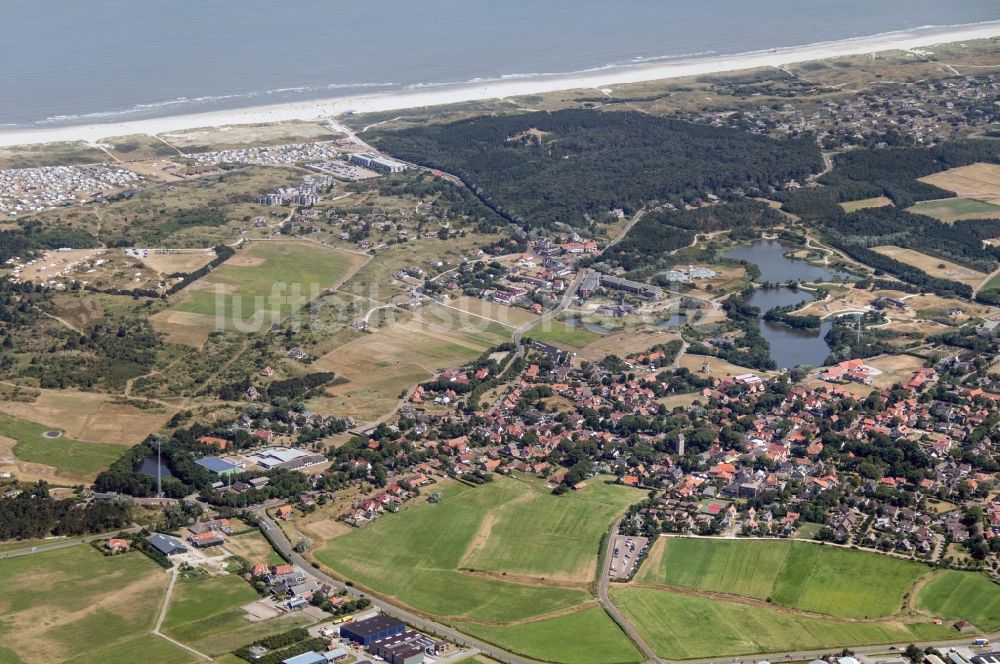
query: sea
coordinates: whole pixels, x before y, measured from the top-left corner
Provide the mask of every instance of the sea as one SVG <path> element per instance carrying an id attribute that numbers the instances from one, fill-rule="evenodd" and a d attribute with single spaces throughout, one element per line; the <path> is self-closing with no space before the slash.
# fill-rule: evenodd
<path id="1" fill-rule="evenodd" d="M 45 127 L 137 119 L 378 92 L 626 67 L 642 63 L 725 55 L 862 37 L 923 27 L 962 25 L 1000 19 L 1000 0 L 589 0 L 0 0 L 0 128 Z"/>

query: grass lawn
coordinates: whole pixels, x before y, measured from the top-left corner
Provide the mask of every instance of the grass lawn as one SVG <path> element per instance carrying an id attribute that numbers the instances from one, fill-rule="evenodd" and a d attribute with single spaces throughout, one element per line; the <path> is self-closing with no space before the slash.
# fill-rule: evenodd
<path id="1" fill-rule="evenodd" d="M 185 290 L 172 309 L 176 311 L 214 316 L 224 316 L 227 321 L 246 320 L 258 315 L 279 319 L 286 317 L 335 283 L 355 265 L 364 259 L 360 256 L 310 244 L 290 242 L 257 242 L 242 250 L 198 282 L 194 288 Z"/>
<path id="2" fill-rule="evenodd" d="M 441 490 L 445 496 L 439 505 L 421 502 L 396 514 L 386 515 L 365 528 L 337 538 L 317 550 L 316 559 L 339 574 L 422 611 L 454 620 L 510 622 L 578 605 L 590 597 L 582 590 L 459 573 L 465 557 L 481 562 L 480 567 L 525 574 L 572 575 L 597 556 L 600 535 L 624 506 L 612 492 L 595 486 L 575 496 L 550 496 L 539 484 L 498 477 L 493 482 L 476 488 L 454 483 L 423 491 Z M 519 549 L 507 548 L 504 538 L 517 535 Z M 586 521 L 586 534 L 570 533 L 573 522 L 582 527 Z M 537 524 L 526 518 L 517 522 L 523 516 L 542 519 Z M 559 523 L 564 512 L 570 521 Z M 545 529 L 556 528 L 554 536 Z"/>
<path id="3" fill-rule="evenodd" d="M 595 341 L 602 336 L 582 327 L 574 326 L 561 321 L 550 321 L 543 322 L 529 330 L 525 335 L 532 340 L 563 347 L 582 348 Z"/>
<path id="4" fill-rule="evenodd" d="M 235 576 L 218 577 L 198 577 L 178 580 L 162 628 L 164 633 L 199 650 L 211 654 L 218 654 L 232 650 L 244 644 L 267 635 L 287 630 L 309 621 L 272 620 L 262 623 L 248 623 L 240 607 L 259 599 L 259 595 L 243 580 Z"/>
<path id="5" fill-rule="evenodd" d="M 659 655 L 673 659 L 685 659 L 813 649 L 912 641 L 918 637 L 945 639 L 956 635 L 948 625 L 920 625 L 919 631 L 901 622 L 842 622 L 834 620 L 801 616 L 775 608 L 747 605 L 644 588 L 616 588 L 611 591 L 613 600 Z"/>
<path id="6" fill-rule="evenodd" d="M 548 662 L 571 664 L 622 664 L 642 661 L 643 657 L 633 644 L 602 608 L 593 608 L 544 620 L 503 627 L 494 627 L 465 625 L 459 627 L 472 635 L 510 651 Z"/>
<path id="7" fill-rule="evenodd" d="M 82 654 L 71 661 L 75 663 L 86 664 L 104 664 L 108 662 L 155 662 L 155 664 L 186 664 L 204 661 L 189 652 L 159 636 L 148 634 L 130 640 L 99 648 Z"/>
<path id="8" fill-rule="evenodd" d="M 920 202 L 909 208 L 909 212 L 926 215 L 947 223 L 952 223 L 961 219 L 1000 218 L 1000 206 L 969 198 L 952 198 L 948 199 Z"/>
<path id="9" fill-rule="evenodd" d="M 996 289 L 1000 289 L 1000 272 L 994 276 L 983 286 L 982 290 L 984 291 Z"/>
<path id="10" fill-rule="evenodd" d="M 996 584 L 980 573 L 953 571 L 942 571 L 929 580 L 918 593 L 917 602 L 920 608 L 932 614 L 949 620 L 964 619 L 985 632 L 989 632 L 1000 628 L 1000 584 Z"/>
<path id="11" fill-rule="evenodd" d="M 808 611 L 846 617 L 870 617 L 892 615 L 901 609 L 905 593 L 927 570 L 926 565 L 858 551 L 803 542 L 785 541 L 731 541 L 700 539 L 663 538 L 656 546 L 665 548 L 663 552 L 651 552 L 651 561 L 659 560 L 658 566 L 647 565 L 639 574 L 637 583 L 658 583 L 764 599 L 771 597 L 776 604 Z"/>
<path id="12" fill-rule="evenodd" d="M 106 468 L 122 455 L 124 448 L 116 445 L 78 441 L 63 437 L 55 438 L 47 438 L 41 434 L 52 429 L 39 424 L 14 418 L 0 412 L 0 436 L 4 436 L 15 440 L 14 451 L 16 457 L 25 462 L 45 464 L 53 467 L 57 470 L 76 475 L 93 475 Z"/>
<path id="13" fill-rule="evenodd" d="M 82 653 L 93 653 L 102 648 L 112 649 L 148 634 L 153 626 L 169 579 L 163 570 L 143 555 L 136 553 L 105 557 L 88 545 L 81 545 L 0 561 L 0 641 L 9 653 L 0 650 L 0 661 L 49 662 L 79 658 Z M 189 661 L 164 657 L 162 662 Z M 98 658 L 86 661 L 109 661 Z"/>

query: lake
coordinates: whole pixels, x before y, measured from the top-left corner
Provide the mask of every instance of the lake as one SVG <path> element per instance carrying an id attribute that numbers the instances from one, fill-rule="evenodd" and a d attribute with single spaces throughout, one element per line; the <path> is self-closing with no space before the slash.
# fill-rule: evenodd
<path id="1" fill-rule="evenodd" d="M 158 462 L 156 457 L 146 457 L 143 461 L 139 469 L 139 473 L 145 475 L 153 477 L 157 477 L 157 470 Z M 159 463 L 161 478 L 168 478 L 173 476 L 168 466 L 164 461 Z"/>
<path id="2" fill-rule="evenodd" d="M 144 118 L 384 91 L 615 68 L 649 62 L 749 52 L 847 39 L 921 27 L 967 24 L 998 19 L 996 2 L 980 0 L 839 0 L 715 0 L 705 4 L 682 0 L 630 0 L 626 7 L 613 0 L 422 0 L 298 0 L 284 3 L 277 0 L 135 2 L 128 0 L 3 0 L 0 4 L 0 24 L 6 27 L 0 46 L 0 126 L 50 126 Z"/>

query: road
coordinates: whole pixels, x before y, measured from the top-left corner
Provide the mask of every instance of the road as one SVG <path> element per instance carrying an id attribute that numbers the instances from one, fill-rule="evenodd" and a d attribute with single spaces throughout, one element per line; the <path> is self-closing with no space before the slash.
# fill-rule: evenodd
<path id="1" fill-rule="evenodd" d="M 0 553 L 0 559 L 13 558 L 66 548 L 100 539 L 105 539 L 121 532 L 135 532 L 139 530 L 139 526 L 130 528 L 120 529 L 109 532 L 60 540 L 49 544 L 42 544 L 15 550 Z"/>
<path id="2" fill-rule="evenodd" d="M 422 631 L 461 645 L 477 649 L 487 656 L 505 664 L 541 664 L 540 662 L 508 652 L 497 647 L 469 636 L 449 627 L 407 610 L 388 603 L 356 588 L 345 584 L 313 567 L 312 563 L 299 554 L 293 551 L 292 545 L 280 527 L 262 511 L 258 516 L 268 538 L 279 553 L 302 569 L 304 573 L 319 583 L 325 583 L 338 590 L 345 591 L 352 597 L 368 599 L 375 608 Z"/>
<path id="3" fill-rule="evenodd" d="M 634 628 L 631 624 L 617 608 L 610 599 L 608 593 L 610 578 L 609 562 L 613 556 L 613 550 L 621 521 L 619 518 L 612 527 L 607 546 L 602 562 L 602 568 L 600 572 L 599 591 L 599 599 L 605 610 L 642 652 L 646 658 L 654 664 L 663 664 L 663 660 L 659 659 L 655 652 Z"/>
<path id="4" fill-rule="evenodd" d="M 522 344 L 522 339 L 525 333 L 531 328 L 537 325 L 551 320 L 562 312 L 571 303 L 576 292 L 583 280 L 589 270 L 579 270 L 574 279 L 568 287 L 559 304 L 554 308 L 547 312 L 538 319 L 524 324 L 517 328 L 513 335 L 513 341 L 517 349 L 517 356 L 522 358 L 526 350 Z"/>

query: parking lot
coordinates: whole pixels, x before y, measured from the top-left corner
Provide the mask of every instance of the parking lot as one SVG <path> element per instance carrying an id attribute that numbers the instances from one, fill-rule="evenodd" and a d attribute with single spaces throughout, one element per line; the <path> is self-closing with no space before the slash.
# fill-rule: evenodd
<path id="1" fill-rule="evenodd" d="M 608 562 L 611 581 L 626 581 L 632 573 L 638 560 L 648 544 L 647 537 L 631 537 L 618 534 L 615 538 L 612 556 Z"/>

